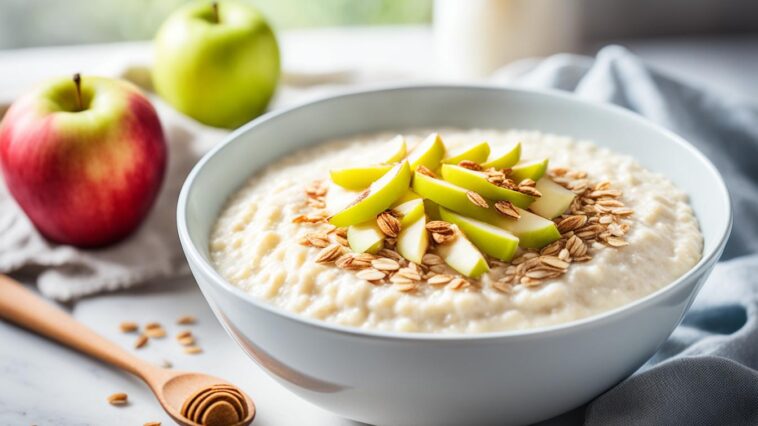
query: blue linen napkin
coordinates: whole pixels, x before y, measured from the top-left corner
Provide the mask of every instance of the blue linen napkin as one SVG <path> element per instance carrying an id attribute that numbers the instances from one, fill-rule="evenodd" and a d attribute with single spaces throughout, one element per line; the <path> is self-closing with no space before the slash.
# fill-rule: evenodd
<path id="1" fill-rule="evenodd" d="M 535 66 L 510 68 L 496 74 L 495 79 L 530 87 L 550 87 L 573 92 L 582 98 L 613 103 L 634 111 L 682 136 L 703 152 L 724 176 L 732 198 L 734 210 L 734 229 L 722 259 L 705 285 L 679 327 L 654 356 L 633 375 L 585 406 L 548 421 L 543 424 L 630 425 L 758 425 L 758 107 L 727 98 L 677 81 L 647 66 L 623 47 L 609 46 L 600 51 L 595 59 L 571 55 L 557 55 L 546 59 Z"/>

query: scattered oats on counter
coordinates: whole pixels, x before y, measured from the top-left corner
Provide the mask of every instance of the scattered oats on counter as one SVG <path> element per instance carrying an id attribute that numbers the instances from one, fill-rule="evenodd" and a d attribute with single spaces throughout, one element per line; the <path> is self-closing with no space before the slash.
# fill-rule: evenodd
<path id="1" fill-rule="evenodd" d="M 143 348 L 148 342 L 148 337 L 143 334 L 138 336 L 134 344 L 134 348 L 137 349 Z"/>
<path id="2" fill-rule="evenodd" d="M 122 333 L 129 333 L 138 331 L 138 327 L 137 323 L 129 321 L 125 321 L 121 323 L 120 323 L 119 327 Z"/>
<path id="3" fill-rule="evenodd" d="M 128 396 L 126 393 L 118 392 L 120 393 L 115 393 L 110 395 L 107 399 L 107 400 L 111 405 L 118 406 L 123 406 L 127 404 L 128 404 Z"/>
<path id="4" fill-rule="evenodd" d="M 140 349 L 144 347 L 148 344 L 150 339 L 161 339 L 165 337 L 167 333 L 163 325 L 157 322 L 150 322 L 144 325 L 144 332 L 138 336 L 133 345 L 135 349 Z M 177 342 L 182 346 L 185 353 L 192 354 L 202 353 L 202 349 L 196 344 L 197 340 L 191 330 L 186 329 L 179 332 L 176 336 Z M 138 324 L 134 322 L 123 322 L 118 326 L 122 332 L 129 333 L 140 330 Z M 187 315 L 181 317 L 177 320 L 177 324 L 184 325 L 192 325 L 196 323 L 196 317 Z M 164 368 L 171 368 L 172 364 L 168 360 L 164 360 L 161 364 Z"/>
<path id="5" fill-rule="evenodd" d="M 196 317 L 191 315 L 184 315 L 177 319 L 176 323 L 179 325 L 194 325 L 197 321 Z"/>

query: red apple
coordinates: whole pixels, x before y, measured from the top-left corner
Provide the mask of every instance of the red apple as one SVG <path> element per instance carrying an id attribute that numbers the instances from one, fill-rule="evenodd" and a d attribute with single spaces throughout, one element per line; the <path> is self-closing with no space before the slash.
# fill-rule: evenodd
<path id="1" fill-rule="evenodd" d="M 84 247 L 95 247 L 113 243 L 127 236 L 142 222 L 157 196 L 166 168 L 167 150 L 159 118 L 150 102 L 135 86 L 126 82 L 102 77 L 85 77 L 80 79 L 78 74 L 73 78 L 59 78 L 42 85 L 19 99 L 11 106 L 0 125 L 0 164 L 8 190 L 42 235 L 55 242 Z"/>

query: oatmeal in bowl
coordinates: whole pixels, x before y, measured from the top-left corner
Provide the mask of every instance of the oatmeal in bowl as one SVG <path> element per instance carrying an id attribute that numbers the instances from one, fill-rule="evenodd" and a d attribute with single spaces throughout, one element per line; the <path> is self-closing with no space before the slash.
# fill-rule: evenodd
<path id="1" fill-rule="evenodd" d="M 178 233 L 192 273 L 219 322 L 251 359 L 284 387 L 319 407 L 364 423 L 401 425 L 532 424 L 580 406 L 622 380 L 649 359 L 674 330 L 723 251 L 731 226 L 730 197 L 718 172 L 705 156 L 679 137 L 627 111 L 561 94 L 495 87 L 433 85 L 375 89 L 341 95 L 271 113 L 239 129 L 198 163 L 182 189 L 177 209 Z"/>
<path id="2" fill-rule="evenodd" d="M 623 306 L 657 291 L 690 270 L 701 258 L 704 240 L 686 194 L 663 176 L 645 169 L 635 159 L 582 140 L 539 132 L 517 130 L 437 129 L 406 132 L 400 135 L 384 133 L 339 139 L 291 154 L 271 163 L 230 197 L 214 225 L 210 241 L 210 257 L 216 269 L 229 282 L 254 297 L 302 316 L 351 327 L 400 332 L 447 333 L 477 333 L 532 329 L 579 320 Z"/>

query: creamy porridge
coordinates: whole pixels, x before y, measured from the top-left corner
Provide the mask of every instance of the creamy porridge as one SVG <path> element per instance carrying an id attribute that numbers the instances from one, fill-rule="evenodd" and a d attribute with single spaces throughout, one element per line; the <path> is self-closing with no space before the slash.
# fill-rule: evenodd
<path id="1" fill-rule="evenodd" d="M 369 329 L 416 332 L 465 333 L 524 329 L 563 323 L 597 314 L 642 298 L 678 278 L 701 258 L 702 236 L 686 195 L 665 178 L 645 169 L 630 157 L 619 155 L 591 143 L 570 138 L 525 131 L 445 130 L 439 132 L 449 153 L 487 140 L 493 151 L 521 142 L 521 163 L 545 158 L 549 160 L 549 176 L 578 195 L 570 207 L 589 211 L 562 215 L 553 219 L 561 235 L 556 234 L 549 244 L 528 249 L 521 246 L 510 261 L 500 261 L 487 254 L 484 273 L 470 279 L 447 265 L 435 253 L 449 243 L 444 232 L 429 232 L 430 248 L 420 267 L 398 258 L 403 270 L 411 269 L 411 279 L 403 279 L 389 261 L 388 269 L 369 254 L 367 268 L 348 268 L 334 259 L 349 254 L 343 227 L 337 229 L 319 218 L 323 207 L 333 216 L 358 195 L 334 184 L 329 178 L 329 170 L 369 164 L 386 156 L 391 133 L 335 141 L 299 151 L 269 166 L 233 195 L 219 217 L 211 236 L 211 257 L 218 271 L 229 281 L 254 296 L 289 311 L 328 322 Z M 386 231 L 385 250 L 397 244 L 391 216 L 380 230 Z M 429 131 L 404 135 L 409 149 L 420 143 Z M 307 198 L 306 190 L 321 179 L 327 192 Z M 490 206 L 494 201 L 468 190 L 467 195 L 474 206 L 481 201 Z M 493 205 L 501 215 L 516 214 L 512 203 Z M 533 181 L 522 188 L 523 193 L 535 192 Z M 519 244 L 533 244 L 529 240 L 525 233 Z M 482 169 L 476 163 L 467 168 Z M 530 271 L 529 264 L 541 266 Z"/>

